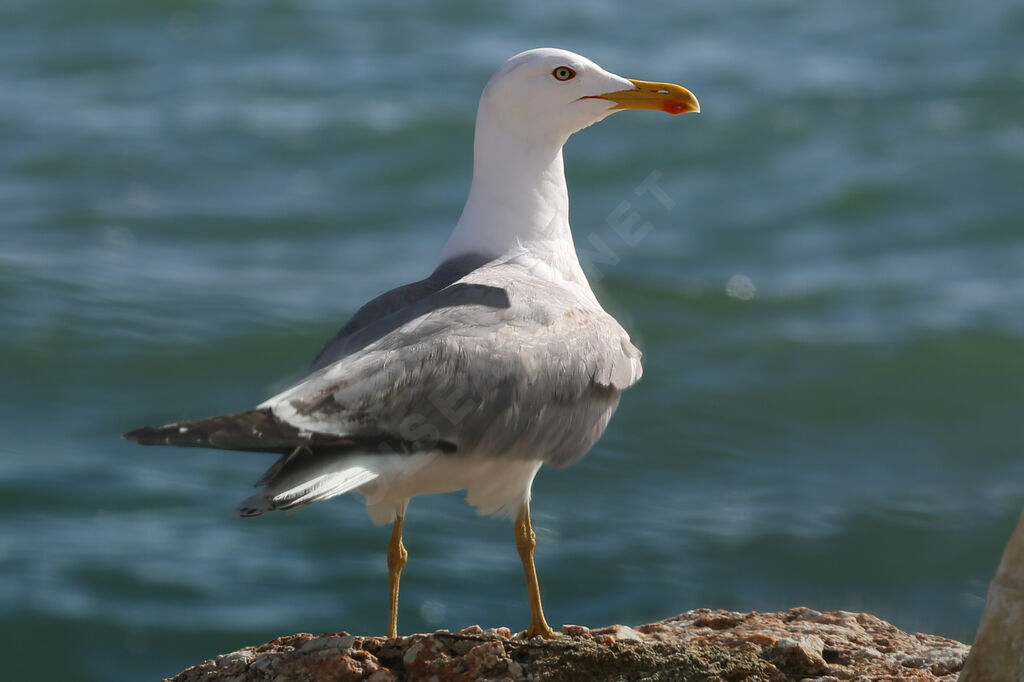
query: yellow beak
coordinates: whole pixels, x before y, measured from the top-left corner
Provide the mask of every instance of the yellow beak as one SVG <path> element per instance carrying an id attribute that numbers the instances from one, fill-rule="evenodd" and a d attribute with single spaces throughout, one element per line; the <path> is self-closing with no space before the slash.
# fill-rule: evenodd
<path id="1" fill-rule="evenodd" d="M 668 83 L 650 82 L 630 79 L 636 89 L 623 90 L 597 95 L 583 97 L 590 98 L 603 99 L 617 103 L 613 110 L 630 109 L 646 109 L 663 111 L 672 114 L 691 113 L 700 113 L 700 106 L 698 100 L 689 90 L 678 85 Z"/>

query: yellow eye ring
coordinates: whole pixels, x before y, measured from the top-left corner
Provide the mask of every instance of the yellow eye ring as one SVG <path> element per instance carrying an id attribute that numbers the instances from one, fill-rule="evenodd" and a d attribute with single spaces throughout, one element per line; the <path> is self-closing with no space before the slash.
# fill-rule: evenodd
<path id="1" fill-rule="evenodd" d="M 553 77 L 557 80 L 562 81 L 569 81 L 577 75 L 575 70 L 567 66 L 561 66 L 555 68 L 552 72 Z"/>

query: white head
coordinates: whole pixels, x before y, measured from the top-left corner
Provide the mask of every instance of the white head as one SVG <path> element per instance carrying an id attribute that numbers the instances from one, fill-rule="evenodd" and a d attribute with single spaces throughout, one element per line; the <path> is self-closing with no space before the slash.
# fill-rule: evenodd
<path id="1" fill-rule="evenodd" d="M 586 283 L 575 253 L 568 220 L 569 203 L 561 152 L 563 145 L 571 134 L 623 109 L 655 109 L 674 114 L 699 111 L 699 103 L 689 90 L 673 84 L 630 80 L 608 72 L 584 57 L 561 49 L 545 48 L 526 51 L 509 59 L 490 79 L 481 97 L 476 124 L 473 180 L 466 206 L 442 254 L 441 261 L 468 253 L 496 257 L 524 248 L 530 249 L 565 277 Z"/>
<path id="2" fill-rule="evenodd" d="M 619 110 L 630 108 L 656 109 L 672 113 L 696 112 L 700 109 L 696 99 L 687 89 L 671 84 L 630 80 L 611 73 L 581 55 L 555 48 L 538 48 L 515 55 L 504 63 L 489 81 L 480 100 L 478 126 L 483 120 L 525 140 L 563 144 L 571 134 L 598 121 Z"/>

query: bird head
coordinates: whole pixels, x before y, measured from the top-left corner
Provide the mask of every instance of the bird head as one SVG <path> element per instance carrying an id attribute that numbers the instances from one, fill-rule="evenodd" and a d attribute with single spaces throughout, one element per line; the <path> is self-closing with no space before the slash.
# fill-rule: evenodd
<path id="1" fill-rule="evenodd" d="M 609 72 L 583 56 L 564 50 L 552 48 L 538 48 L 515 55 L 502 65 L 485 87 L 480 103 L 479 118 L 500 127 L 526 141 L 549 141 L 560 145 L 573 133 L 601 120 L 611 114 L 625 109 L 652 109 L 674 114 L 700 112 L 697 98 L 685 88 L 674 84 L 627 79 Z"/>

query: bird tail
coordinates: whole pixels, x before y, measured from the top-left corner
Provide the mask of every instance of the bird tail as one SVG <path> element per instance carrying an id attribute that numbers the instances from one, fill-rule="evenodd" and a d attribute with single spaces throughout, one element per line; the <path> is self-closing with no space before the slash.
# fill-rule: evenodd
<path id="1" fill-rule="evenodd" d="M 254 517 L 270 511 L 293 511 L 317 502 L 346 493 L 374 480 L 380 475 L 371 457 L 346 455 L 334 456 L 315 455 L 302 448 L 297 448 L 294 452 L 280 458 L 255 485 L 263 487 L 259 492 L 242 501 L 237 508 L 235 514 L 240 517 Z"/>
<path id="2" fill-rule="evenodd" d="M 256 516 L 269 511 L 289 511 L 354 490 L 374 480 L 400 463 L 409 464 L 411 456 L 436 452 L 455 453 L 456 445 L 447 441 L 431 442 L 412 441 L 386 433 L 364 433 L 357 435 L 341 435 L 303 431 L 280 419 L 268 407 L 239 413 L 174 423 L 159 427 L 143 427 L 124 434 L 122 438 L 146 445 L 165 445 L 275 453 L 282 455 L 255 485 L 264 489 L 240 503 L 235 514 L 244 517 Z"/>

